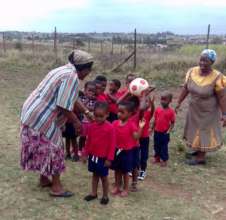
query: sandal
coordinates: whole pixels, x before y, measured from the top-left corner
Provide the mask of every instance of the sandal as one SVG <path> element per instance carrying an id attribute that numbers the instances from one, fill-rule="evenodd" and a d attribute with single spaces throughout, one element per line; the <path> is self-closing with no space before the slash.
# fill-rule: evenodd
<path id="1" fill-rule="evenodd" d="M 53 197 L 59 197 L 66 198 L 74 196 L 74 193 L 70 192 L 71 191 L 66 191 L 59 193 L 57 193 L 50 191 L 49 195 Z"/>
<path id="2" fill-rule="evenodd" d="M 109 198 L 107 197 L 102 197 L 101 202 L 100 200 L 100 204 L 105 205 L 107 205 L 109 202 Z"/>
<path id="3" fill-rule="evenodd" d="M 97 195 L 95 196 L 90 194 L 86 196 L 85 195 L 84 200 L 88 202 L 93 200 L 96 199 L 97 199 Z"/>
<path id="4" fill-rule="evenodd" d="M 206 163 L 206 161 L 204 160 L 200 160 L 202 161 L 194 160 L 195 159 L 186 161 L 186 165 L 187 164 L 191 166 L 201 165 L 205 165 Z"/>
<path id="5" fill-rule="evenodd" d="M 111 192 L 112 195 L 117 195 L 121 193 L 121 190 L 115 187 Z"/>

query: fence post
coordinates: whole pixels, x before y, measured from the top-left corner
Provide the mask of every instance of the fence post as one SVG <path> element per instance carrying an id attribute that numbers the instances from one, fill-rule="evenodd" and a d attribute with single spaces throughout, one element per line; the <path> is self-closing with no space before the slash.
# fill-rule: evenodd
<path id="1" fill-rule="evenodd" d="M 33 58 L 35 54 L 35 47 L 34 38 L 34 34 L 32 32 L 32 54 Z"/>
<path id="2" fill-rule="evenodd" d="M 100 44 L 101 54 L 103 54 L 103 41 L 101 39 Z"/>
<path id="3" fill-rule="evenodd" d="M 75 39 L 73 37 L 73 41 L 72 44 L 73 42 L 72 48 L 73 46 L 73 50 L 75 50 Z"/>
<path id="4" fill-rule="evenodd" d="M 137 61 L 136 63 L 137 59 L 136 61 L 137 49 L 137 41 L 136 43 L 137 39 L 137 33 L 135 28 L 134 35 L 134 63 L 133 67 L 134 71 L 136 68 Z"/>
<path id="5" fill-rule="evenodd" d="M 114 53 L 114 40 L 113 42 L 114 38 L 112 36 L 112 43 L 111 52 L 112 56 Z"/>
<path id="6" fill-rule="evenodd" d="M 4 53 L 6 53 L 6 49 L 5 38 L 5 33 L 3 31 L 2 35 L 3 43 L 3 49 Z"/>
<path id="7" fill-rule="evenodd" d="M 89 53 L 91 48 L 90 45 L 90 37 L 88 40 L 88 51 Z"/>
<path id="8" fill-rule="evenodd" d="M 120 38 L 120 54 L 122 57 L 123 45 L 122 38 Z"/>
<path id="9" fill-rule="evenodd" d="M 206 47 L 208 50 L 209 46 L 209 42 L 210 28 L 210 23 L 208 26 L 207 38 Z"/>
<path id="10" fill-rule="evenodd" d="M 55 59 L 57 63 L 57 30 L 55 26 L 54 33 L 54 49 Z"/>

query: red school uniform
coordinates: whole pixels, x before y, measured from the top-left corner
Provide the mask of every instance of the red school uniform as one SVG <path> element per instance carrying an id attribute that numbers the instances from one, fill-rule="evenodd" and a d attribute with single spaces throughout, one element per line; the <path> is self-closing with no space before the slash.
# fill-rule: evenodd
<path id="1" fill-rule="evenodd" d="M 122 125 L 120 124 L 120 120 L 117 120 L 113 122 L 113 125 L 115 129 L 116 141 L 116 147 L 123 150 L 128 150 L 132 149 L 138 145 L 138 140 L 134 139 L 133 134 L 133 133 L 138 131 L 138 127 L 132 120 L 128 120 L 126 124 Z"/>
<path id="2" fill-rule="evenodd" d="M 109 112 L 116 114 L 118 113 L 118 107 L 117 103 L 113 102 L 107 95 L 107 100 L 109 104 Z M 117 100 L 121 97 L 120 93 L 117 92 L 117 93 L 113 95 Z"/>
<path id="3" fill-rule="evenodd" d="M 91 123 L 88 129 L 86 142 L 83 154 L 88 155 L 92 155 L 101 158 L 105 158 L 110 161 L 114 160 L 115 149 L 116 145 L 115 131 L 113 126 L 112 125 L 112 124 L 107 121 L 105 121 L 105 122 L 101 124 L 94 122 Z"/>
<path id="4" fill-rule="evenodd" d="M 171 108 L 167 108 L 165 109 L 161 107 L 158 107 L 155 111 L 154 116 L 155 122 L 155 126 L 154 130 L 158 132 L 167 132 L 169 130 L 171 123 L 174 123 L 175 121 L 175 111 Z"/>
<path id="5" fill-rule="evenodd" d="M 144 117 L 143 115 L 145 122 L 145 123 L 142 134 L 141 133 L 141 138 L 144 138 L 149 137 L 150 122 L 150 121 L 152 117 L 152 115 L 151 110 L 146 110 L 144 113 Z"/>
<path id="6" fill-rule="evenodd" d="M 121 97 L 126 94 L 129 90 L 127 87 L 125 87 L 123 88 L 118 91 L 119 97 Z"/>
<path id="7" fill-rule="evenodd" d="M 97 100 L 98 101 L 103 102 L 107 102 L 108 98 L 106 94 L 104 93 L 99 94 L 96 98 Z"/>

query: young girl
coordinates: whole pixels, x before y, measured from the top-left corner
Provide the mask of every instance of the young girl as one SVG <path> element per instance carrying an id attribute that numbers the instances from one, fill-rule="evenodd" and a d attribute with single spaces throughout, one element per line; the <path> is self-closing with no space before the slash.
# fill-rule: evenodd
<path id="1" fill-rule="evenodd" d="M 107 79 L 106 77 L 102 75 L 98 75 L 95 79 L 96 85 L 96 89 L 97 101 L 107 102 L 107 95 L 105 93 L 106 88 L 107 84 Z"/>
<path id="2" fill-rule="evenodd" d="M 108 172 L 111 162 L 114 158 L 115 148 L 116 143 L 115 142 L 115 133 L 112 124 L 107 121 L 106 120 L 108 116 L 108 104 L 104 102 L 96 102 L 94 110 L 95 121 L 91 123 L 88 129 L 86 142 L 84 150 L 84 155 L 89 155 L 88 164 L 88 170 L 93 173 L 92 180 L 92 192 L 84 198 L 87 201 L 91 201 L 97 198 L 97 191 L 99 179 L 101 179 L 103 188 L 103 194 L 102 198 L 100 202 L 101 204 L 105 205 L 109 202 L 108 193 L 108 186 L 109 188 L 108 179 Z"/>
<path id="3" fill-rule="evenodd" d="M 159 107 L 155 110 L 154 117 L 153 130 L 154 128 L 154 149 L 155 153 L 154 158 L 154 163 L 160 163 L 163 167 L 167 166 L 167 162 L 169 158 L 168 151 L 168 144 L 170 140 L 170 131 L 173 129 L 175 121 L 175 113 L 173 109 L 168 106 L 171 102 L 173 97 L 171 93 L 167 92 L 163 92 L 161 96 L 161 107 Z"/>
<path id="4" fill-rule="evenodd" d="M 133 103 L 125 101 L 119 104 L 118 111 L 118 116 L 119 120 L 114 121 L 113 124 L 116 134 L 116 154 L 115 159 L 113 163 L 113 168 L 115 171 L 115 187 L 112 192 L 113 196 L 114 195 L 120 194 L 120 196 L 124 197 L 128 196 L 129 178 L 129 174 L 128 173 L 132 171 L 133 167 L 133 148 L 137 145 L 145 124 L 144 121 L 140 121 L 138 126 L 132 121 L 134 120 L 129 120 L 130 116 L 131 116 L 134 109 Z M 123 181 L 123 191 L 120 190 L 121 184 Z"/>
<path id="5" fill-rule="evenodd" d="M 115 79 L 114 79 L 110 81 L 109 86 L 109 93 L 107 93 L 107 97 L 109 105 L 109 114 L 108 121 L 112 122 L 118 119 L 118 118 L 117 114 L 118 110 L 117 100 L 119 99 L 120 95 L 118 92 L 121 86 L 121 82 L 119 80 Z"/>
<path id="6" fill-rule="evenodd" d="M 94 108 L 96 101 L 96 86 L 95 82 L 91 81 L 89 81 L 85 83 L 84 89 L 84 93 L 80 98 L 80 100 L 85 107 L 91 112 L 95 111 L 94 110 Z M 82 115 L 82 131 L 80 135 L 79 142 L 79 149 L 81 152 L 85 144 L 87 129 L 90 123 L 90 122 L 86 116 L 87 115 Z"/>

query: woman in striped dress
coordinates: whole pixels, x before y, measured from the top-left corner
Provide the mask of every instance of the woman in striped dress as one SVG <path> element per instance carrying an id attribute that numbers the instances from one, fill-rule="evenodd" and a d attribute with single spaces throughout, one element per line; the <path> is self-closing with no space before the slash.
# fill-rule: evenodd
<path id="1" fill-rule="evenodd" d="M 69 55 L 69 63 L 63 66 L 50 71 L 34 91 L 32 92 L 23 105 L 21 115 L 21 130 L 20 134 L 21 140 L 21 165 L 24 170 L 38 171 L 40 174 L 40 186 L 44 187 L 48 186 L 51 187 L 50 195 L 61 197 L 69 197 L 73 195 L 73 193 L 64 190 L 60 180 L 60 174 L 65 170 L 64 159 L 64 152 L 61 128 L 67 120 L 70 120 L 74 125 L 77 130 L 79 130 L 81 125 L 77 117 L 73 112 L 73 106 L 77 105 L 80 111 L 91 117 L 90 113 L 78 100 L 78 79 L 83 80 L 91 71 L 93 63 L 93 57 L 84 51 L 76 50 Z M 48 179 L 52 176 L 52 180 Z"/>

